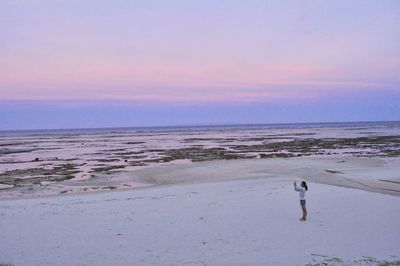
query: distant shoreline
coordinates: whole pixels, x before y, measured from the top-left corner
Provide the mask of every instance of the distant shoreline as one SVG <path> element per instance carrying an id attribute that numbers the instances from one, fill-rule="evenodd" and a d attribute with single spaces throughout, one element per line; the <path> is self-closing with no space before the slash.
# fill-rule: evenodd
<path id="1" fill-rule="evenodd" d="M 355 126 L 378 125 L 385 125 L 389 124 L 400 125 L 400 121 L 349 121 L 345 122 L 311 122 L 289 123 L 268 123 L 246 124 L 224 124 L 206 125 L 208 124 L 200 125 L 177 125 L 155 126 L 109 127 L 99 127 L 77 128 L 61 128 L 29 129 L 0 129 L 0 135 L 13 134 L 31 134 L 41 133 L 60 134 L 72 132 L 74 133 L 85 132 L 99 132 L 104 133 L 108 132 L 147 131 L 163 131 L 186 130 L 188 131 L 200 129 L 215 129 L 219 128 L 226 129 L 255 128 L 306 128 L 329 127 L 350 127 Z"/>

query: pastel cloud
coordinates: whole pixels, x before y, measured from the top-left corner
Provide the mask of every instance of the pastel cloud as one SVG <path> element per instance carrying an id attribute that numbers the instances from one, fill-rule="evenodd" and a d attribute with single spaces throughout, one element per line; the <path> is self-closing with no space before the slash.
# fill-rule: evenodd
<path id="1" fill-rule="evenodd" d="M 112 5 L 107 1 L 62 1 L 57 5 L 50 1 L 4 1 L 0 5 L 3 12 L 2 43 L 0 47 L 0 100 L 120 100 L 187 103 L 206 102 L 298 101 L 319 99 L 328 93 L 356 91 L 364 92 L 379 91 L 383 93 L 399 89 L 400 55 L 398 28 L 400 28 L 400 19 L 394 10 L 399 8 L 398 2 L 390 1 L 380 4 L 370 1 L 300 4 L 296 1 L 279 1 L 267 3 L 263 1 L 232 1 L 223 5 L 213 1 L 189 2 L 172 1 L 166 4 L 162 1 L 138 1 L 134 4 L 118 0 Z"/>

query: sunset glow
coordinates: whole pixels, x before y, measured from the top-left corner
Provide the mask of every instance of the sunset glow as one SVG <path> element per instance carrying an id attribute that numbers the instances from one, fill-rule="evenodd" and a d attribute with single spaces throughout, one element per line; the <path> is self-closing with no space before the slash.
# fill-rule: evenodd
<path id="1" fill-rule="evenodd" d="M 317 102 L 329 104 L 333 99 L 347 99 L 357 94 L 372 100 L 378 93 L 381 99 L 374 105 L 377 110 L 386 97 L 389 103 L 396 97 L 400 97 L 400 11 L 400 3 L 396 1 L 158 1 L 47 1 L 6 1 L 0 2 L 1 32 L 0 53 L 0 104 L 10 112 L 19 112 L 20 103 L 34 103 L 43 108 L 42 102 L 59 101 L 80 102 L 74 106 L 82 106 L 83 102 L 101 101 L 101 105 L 115 106 L 115 101 L 129 102 L 137 104 L 185 105 L 273 103 L 286 104 L 309 104 Z M 400 109 L 390 105 L 390 110 L 378 117 L 383 120 L 400 119 Z M 359 101 L 361 109 L 370 107 Z"/>

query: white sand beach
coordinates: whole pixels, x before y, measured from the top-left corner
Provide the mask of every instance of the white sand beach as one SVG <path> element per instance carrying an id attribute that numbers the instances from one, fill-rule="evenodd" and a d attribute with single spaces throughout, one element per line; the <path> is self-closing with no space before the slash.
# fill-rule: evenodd
<path id="1" fill-rule="evenodd" d="M 383 164 L 378 160 L 369 161 L 376 171 L 369 171 L 367 161 L 355 158 L 347 165 L 334 159 L 316 160 L 299 158 L 294 164 L 288 163 L 287 159 L 267 160 L 247 160 L 204 162 L 187 165 L 156 167 L 137 174 L 136 178 L 180 178 L 198 175 L 208 178 L 183 184 L 178 183 L 129 190 L 66 195 L 50 197 L 0 200 L 0 263 L 8 263 L 12 265 L 307 265 L 322 265 L 329 262 L 333 265 L 379 265 L 378 261 L 400 261 L 400 197 L 351 188 L 320 184 L 317 175 L 334 163 L 338 166 L 329 170 L 342 172 L 333 182 L 337 185 L 349 186 L 343 180 L 360 175 L 363 164 L 369 174 L 365 181 L 375 182 L 383 172 L 393 177 L 378 166 Z M 300 178 L 310 177 L 307 195 L 308 221 L 299 222 L 301 212 L 297 195 L 292 184 L 294 175 Z M 234 181 L 225 175 L 236 172 Z M 247 170 L 259 174 L 253 176 L 244 174 Z M 398 184 L 390 182 L 381 182 L 397 188 Z M 302 171 L 292 165 L 304 164 Z M 264 169 L 255 166 L 263 161 Z M 394 168 L 386 167 L 393 175 Z M 211 177 L 216 180 L 220 182 L 210 182 Z M 326 175 L 336 175 L 325 171 Z"/>

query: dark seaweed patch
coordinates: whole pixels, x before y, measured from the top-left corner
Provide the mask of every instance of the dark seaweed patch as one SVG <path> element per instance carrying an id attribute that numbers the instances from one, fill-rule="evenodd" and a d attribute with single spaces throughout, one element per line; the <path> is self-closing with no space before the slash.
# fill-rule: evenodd
<path id="1" fill-rule="evenodd" d="M 91 170 L 89 173 L 106 173 L 106 174 L 110 173 L 110 171 L 118 169 L 121 169 L 127 167 L 124 165 L 111 165 L 109 166 L 105 166 L 93 168 Z"/>
<path id="2" fill-rule="evenodd" d="M 52 182 L 68 180 L 74 178 L 74 175 L 80 172 L 80 171 L 76 169 L 76 164 L 61 164 L 63 165 L 58 165 L 50 169 L 40 168 L 19 169 L 7 171 L 0 174 L 0 183 L 10 185 L 17 187 L 26 186 L 39 185 L 43 181 L 48 181 Z"/>

